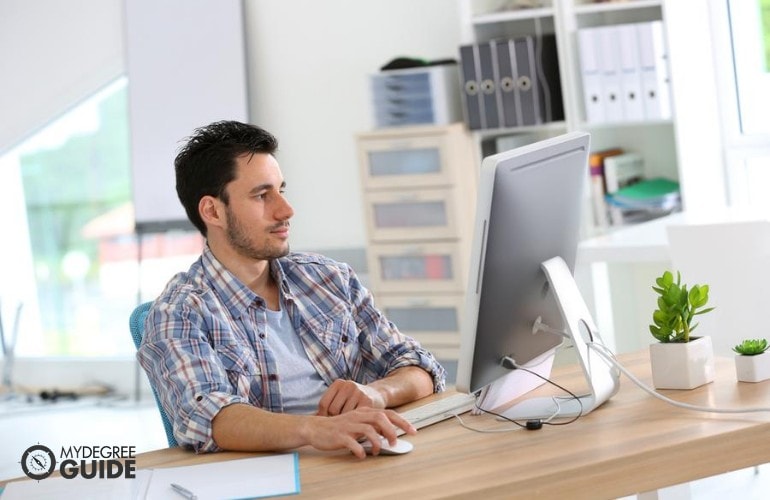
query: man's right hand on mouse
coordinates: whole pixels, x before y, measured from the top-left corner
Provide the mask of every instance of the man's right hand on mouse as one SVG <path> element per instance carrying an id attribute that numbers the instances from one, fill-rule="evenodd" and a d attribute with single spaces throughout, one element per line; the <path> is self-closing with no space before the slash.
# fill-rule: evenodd
<path id="1" fill-rule="evenodd" d="M 392 445 L 396 444 L 398 427 L 411 436 L 417 433 L 416 429 L 396 411 L 363 407 L 339 415 L 327 417 L 310 417 L 300 431 L 307 442 L 312 446 L 320 450 L 328 451 L 348 448 L 357 458 L 365 458 L 366 452 L 360 441 L 367 440 L 372 441 L 372 454 L 378 453 L 380 448 L 380 440 L 382 436 Z"/>

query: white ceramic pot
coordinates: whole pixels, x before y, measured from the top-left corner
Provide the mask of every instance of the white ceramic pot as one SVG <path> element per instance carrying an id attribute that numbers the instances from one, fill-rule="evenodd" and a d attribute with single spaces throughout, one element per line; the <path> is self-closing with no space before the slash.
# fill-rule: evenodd
<path id="1" fill-rule="evenodd" d="M 735 355 L 735 362 L 737 380 L 743 382 L 759 382 L 765 380 L 770 379 L 770 352 L 766 352 L 758 355 Z"/>
<path id="2" fill-rule="evenodd" d="M 690 343 L 658 343 L 650 345 L 650 356 L 653 384 L 657 389 L 691 389 L 712 382 L 715 376 L 714 358 L 712 342 L 710 337 L 704 336 L 691 339 Z"/>

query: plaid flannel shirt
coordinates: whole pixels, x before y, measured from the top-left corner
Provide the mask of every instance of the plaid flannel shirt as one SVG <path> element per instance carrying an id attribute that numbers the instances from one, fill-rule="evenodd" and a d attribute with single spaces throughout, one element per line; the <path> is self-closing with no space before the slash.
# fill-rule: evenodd
<path id="1" fill-rule="evenodd" d="M 153 304 L 146 319 L 143 342 L 137 355 L 173 424 L 175 437 L 180 444 L 189 445 L 199 452 L 219 450 L 212 437 L 211 421 L 223 407 L 236 403 L 246 403 L 274 412 L 282 412 L 281 375 L 275 358 L 265 341 L 266 323 L 265 302 L 223 267 L 206 246 L 201 256 L 187 272 L 176 275 Z M 445 371 L 432 355 L 411 338 L 402 334 L 374 305 L 370 292 L 364 288 L 350 267 L 317 254 L 294 253 L 270 262 L 270 272 L 280 286 L 284 306 L 312 364 L 328 385 L 336 379 L 348 379 L 365 384 L 383 377 L 399 367 L 420 366 L 432 375 L 436 393 L 445 388 Z"/>

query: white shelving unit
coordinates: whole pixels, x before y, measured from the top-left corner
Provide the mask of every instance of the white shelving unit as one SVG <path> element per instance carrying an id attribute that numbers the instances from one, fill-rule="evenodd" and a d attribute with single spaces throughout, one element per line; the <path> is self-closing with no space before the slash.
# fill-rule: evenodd
<path id="1" fill-rule="evenodd" d="M 516 1 L 488 0 L 459 0 L 462 43 L 467 44 L 503 37 L 530 35 L 538 32 L 555 34 L 564 103 L 564 122 L 523 129 L 501 129 L 473 132 L 483 154 L 493 153 L 498 146 L 512 147 L 569 131 L 582 130 L 591 133 L 593 150 L 618 147 L 641 154 L 644 159 L 647 176 L 663 176 L 679 181 L 684 209 L 688 214 L 722 210 L 727 204 L 727 190 L 722 143 L 712 31 L 708 0 L 627 0 L 620 2 L 595 2 L 591 0 L 542 0 L 536 8 L 500 10 Z M 672 119 L 662 120 L 591 124 L 586 121 L 578 45 L 578 29 L 649 21 L 662 20 L 667 44 Z M 656 221 L 655 242 L 641 238 L 638 242 L 608 237 L 600 258 L 591 252 L 590 243 L 603 232 L 594 227 L 590 215 L 590 199 L 587 192 L 583 233 L 588 247 L 579 253 L 576 274 L 604 337 L 620 351 L 635 350 L 645 346 L 650 309 L 647 304 L 649 285 L 662 267 L 671 266 L 664 256 L 660 262 L 640 262 L 637 256 L 652 244 L 658 245 L 666 229 L 659 226 L 674 218 Z M 664 249 L 655 255 L 667 254 Z"/>
<path id="2" fill-rule="evenodd" d="M 726 205 L 726 199 L 714 67 L 710 49 L 711 43 L 707 1 L 684 2 L 673 0 L 627 0 L 620 2 L 594 2 L 590 0 L 542 0 L 536 8 L 506 9 L 506 5 L 516 5 L 516 1 L 484 0 L 460 0 L 462 42 L 467 44 L 505 37 L 513 37 L 543 33 L 556 35 L 565 117 L 564 121 L 526 128 L 482 130 L 473 132 L 484 156 L 505 148 L 576 130 L 591 132 L 593 151 L 617 146 L 643 155 L 647 177 L 660 176 L 679 180 L 685 209 L 699 209 Z M 673 119 L 665 120 L 588 124 L 583 103 L 583 91 L 578 48 L 578 30 L 583 28 L 641 22 L 663 20 L 668 47 L 671 99 Z M 586 237 L 597 234 L 596 228 L 586 222 L 584 233 Z"/>

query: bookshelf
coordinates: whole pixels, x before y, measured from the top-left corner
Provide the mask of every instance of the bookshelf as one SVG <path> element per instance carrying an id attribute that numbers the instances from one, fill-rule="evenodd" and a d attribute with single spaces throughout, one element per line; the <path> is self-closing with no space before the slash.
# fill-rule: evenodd
<path id="1" fill-rule="evenodd" d="M 592 151 L 617 148 L 638 154 L 643 158 L 646 177 L 663 177 L 679 182 L 684 209 L 695 210 L 726 205 L 723 159 L 711 36 L 707 2 L 683 2 L 675 0 L 627 0 L 620 2 L 596 2 L 589 0 L 542 0 L 530 8 L 512 8 L 516 4 L 525 2 L 490 0 L 459 0 L 462 44 L 473 44 L 495 39 L 541 34 L 555 34 L 556 40 L 565 120 L 520 128 L 501 128 L 474 131 L 473 135 L 483 155 L 571 131 L 582 130 L 592 134 Z M 668 52 L 669 89 L 671 110 L 670 117 L 600 122 L 591 122 L 587 118 L 579 43 L 579 30 L 661 21 Z M 591 193 L 587 190 L 583 233 L 586 238 L 606 232 L 593 221 Z"/>

